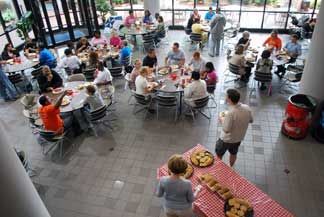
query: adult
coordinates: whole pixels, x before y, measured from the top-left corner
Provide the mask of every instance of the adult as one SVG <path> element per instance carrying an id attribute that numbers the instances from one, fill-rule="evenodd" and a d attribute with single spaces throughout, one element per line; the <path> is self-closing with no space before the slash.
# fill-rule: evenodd
<path id="1" fill-rule="evenodd" d="M 283 49 L 290 58 L 288 62 L 288 63 L 292 63 L 296 62 L 297 57 L 301 55 L 302 53 L 302 48 L 300 44 L 298 42 L 298 35 L 294 34 L 290 36 L 290 42 L 289 42 L 285 45 Z M 276 74 L 281 78 L 285 75 L 286 71 L 285 65 L 278 65 L 277 67 L 277 71 L 274 73 Z"/>
<path id="2" fill-rule="evenodd" d="M 165 59 L 165 65 L 176 65 L 183 66 L 185 62 L 185 55 L 183 51 L 179 48 L 180 46 L 178 42 L 174 42 L 176 43 L 173 43 L 172 50 L 168 52 L 167 57 Z"/>
<path id="3" fill-rule="evenodd" d="M 191 32 L 192 26 L 194 23 L 199 22 L 200 22 L 200 16 L 198 11 L 199 10 L 195 8 L 188 21 L 186 28 L 187 29 Z"/>
<path id="4" fill-rule="evenodd" d="M 227 149 L 230 154 L 229 161 L 231 166 L 233 166 L 235 162 L 237 157 L 237 153 L 242 140 L 244 139 L 249 123 L 253 122 L 252 112 L 249 106 L 239 102 L 240 98 L 240 93 L 235 89 L 228 89 L 226 92 L 226 102 L 229 106 L 229 109 L 225 115 L 219 117 L 219 120 L 222 125 L 222 129 L 220 137 L 216 143 L 216 146 L 215 150 L 217 155 L 221 160 Z"/>
<path id="5" fill-rule="evenodd" d="M 192 58 L 188 64 L 188 65 L 192 67 L 193 71 L 197 71 L 201 73 L 203 73 L 205 71 L 205 67 L 206 63 L 204 59 L 202 58 L 200 53 L 199 51 L 195 51 Z"/>
<path id="6" fill-rule="evenodd" d="M 67 44 L 67 48 L 69 48 L 72 52 L 74 55 L 76 52 L 76 47 L 74 42 L 72 41 L 68 41 Z"/>
<path id="7" fill-rule="evenodd" d="M 272 77 L 271 70 L 272 70 L 273 62 L 270 58 L 271 54 L 271 52 L 267 49 L 262 52 L 261 57 L 258 61 L 256 67 L 256 71 L 261 73 L 265 75 L 268 75 Z M 262 90 L 264 90 L 268 87 L 266 87 L 264 82 L 261 82 L 261 86 L 260 89 Z"/>
<path id="8" fill-rule="evenodd" d="M 206 97 L 208 93 L 207 92 L 207 86 L 205 81 L 200 79 L 200 73 L 197 71 L 193 71 L 191 75 L 191 79 L 193 81 L 185 87 L 184 90 L 184 101 L 189 105 L 194 106 L 194 100 L 200 99 Z"/>
<path id="9" fill-rule="evenodd" d="M 77 73 L 81 73 L 80 69 L 81 63 L 80 59 L 77 56 L 73 54 L 72 50 L 69 48 L 68 48 L 64 50 L 64 52 L 65 56 L 62 58 L 58 65 L 58 68 L 59 70 L 68 68 L 73 74 Z"/>
<path id="10" fill-rule="evenodd" d="M 105 67 L 102 61 L 99 61 L 97 64 L 97 66 L 95 74 L 95 78 L 93 83 L 97 85 L 107 85 L 112 83 L 112 77 L 110 71 Z"/>
<path id="11" fill-rule="evenodd" d="M 251 74 L 251 66 L 248 65 L 245 58 L 243 53 L 244 51 L 244 46 L 242 45 L 238 45 L 233 56 L 229 59 L 229 64 L 231 64 L 237 66 L 239 70 L 239 74 L 241 75 L 241 81 L 245 82 L 247 83 Z"/>
<path id="12" fill-rule="evenodd" d="M 116 31 L 117 30 L 112 30 L 111 32 L 111 36 L 109 40 L 109 44 L 113 47 L 120 48 L 122 44 L 122 39 L 121 39 Z"/>
<path id="13" fill-rule="evenodd" d="M 136 94 L 147 96 L 152 92 L 153 88 L 153 86 L 150 86 L 148 80 L 147 82 L 147 78 L 149 74 L 149 68 L 147 67 L 142 67 L 140 71 L 140 74 L 136 77 L 135 84 L 136 90 Z"/>
<path id="14" fill-rule="evenodd" d="M 250 33 L 248 31 L 244 31 L 242 34 L 242 36 L 239 40 L 236 46 L 237 47 L 238 45 L 242 45 L 244 46 L 244 50 L 247 50 L 250 45 L 250 41 L 251 41 L 250 37 Z"/>
<path id="15" fill-rule="evenodd" d="M 89 54 L 88 59 L 88 61 L 86 65 L 86 69 L 95 69 L 97 65 L 97 64 L 99 61 L 99 56 L 97 52 L 93 51 L 92 50 Z"/>
<path id="16" fill-rule="evenodd" d="M 207 62 L 205 66 L 205 70 L 206 69 L 204 73 L 202 74 L 201 78 L 205 80 L 208 87 L 209 86 L 215 86 L 218 81 L 218 77 L 216 71 L 212 62 Z"/>
<path id="17" fill-rule="evenodd" d="M 134 65 L 134 67 L 130 75 L 130 78 L 131 82 L 134 82 L 134 84 L 137 77 L 140 73 L 142 67 L 142 63 L 140 59 L 136 59 Z"/>
<path id="18" fill-rule="evenodd" d="M 215 13 L 212 8 L 213 7 L 209 7 L 209 11 L 205 14 L 204 20 L 208 22 L 212 20 L 212 19 L 215 14 Z"/>
<path id="19" fill-rule="evenodd" d="M 77 54 L 87 50 L 91 45 L 90 44 L 87 39 L 88 38 L 82 37 L 78 42 L 76 45 L 76 52 Z"/>
<path id="20" fill-rule="evenodd" d="M 19 54 L 16 50 L 15 47 L 14 49 L 11 43 L 7 43 L 5 46 L 1 56 L 2 58 L 2 60 L 7 60 L 12 59 L 18 56 L 19 56 Z"/>
<path id="21" fill-rule="evenodd" d="M 282 46 L 282 41 L 278 36 L 278 31 L 274 29 L 273 31 L 272 29 L 271 35 L 264 41 L 263 46 L 267 47 L 267 49 L 272 50 L 270 51 L 277 50 L 277 51 L 281 50 Z"/>
<path id="22" fill-rule="evenodd" d="M 94 37 L 90 40 L 92 41 L 90 42 L 92 46 L 104 46 L 108 45 L 109 41 L 108 40 L 105 36 L 101 35 L 101 34 L 100 30 L 96 30 L 94 33 Z"/>
<path id="23" fill-rule="evenodd" d="M 24 45 L 24 53 L 28 55 L 29 54 L 33 54 L 37 53 L 37 44 L 35 40 L 28 38 L 27 38 Z"/>
<path id="24" fill-rule="evenodd" d="M 40 65 L 44 66 L 48 66 L 50 68 L 55 68 L 57 65 L 56 57 L 54 55 L 49 49 L 47 49 L 44 43 L 40 43 L 38 47 L 39 51 L 39 59 Z"/>
<path id="25" fill-rule="evenodd" d="M 193 21 L 198 21 L 196 20 L 200 21 L 201 19 L 201 14 L 200 16 L 199 12 L 197 8 L 194 8 L 193 11 L 192 15 L 193 19 Z"/>
<path id="26" fill-rule="evenodd" d="M 64 86 L 63 85 L 63 81 L 59 74 L 56 72 L 52 70 L 47 66 L 43 66 L 41 74 L 39 75 L 37 79 L 41 94 L 42 93 L 51 91 L 56 88 Z"/>
<path id="27" fill-rule="evenodd" d="M 194 21 L 193 25 L 192 26 L 192 30 L 191 28 L 192 33 L 198 34 L 201 35 L 202 43 L 203 43 L 207 42 L 208 36 L 208 32 L 200 22 L 200 21 L 195 20 L 197 21 Z"/>
<path id="28" fill-rule="evenodd" d="M 135 18 L 133 10 L 129 10 L 129 14 L 126 18 L 124 24 L 125 26 L 129 27 L 133 24 L 135 24 L 136 20 L 136 16 Z"/>
<path id="29" fill-rule="evenodd" d="M 142 23 L 149 24 L 153 24 L 154 22 L 153 16 L 151 14 L 149 10 L 145 10 L 144 12 L 144 16 L 142 21 L 144 22 Z"/>
<path id="30" fill-rule="evenodd" d="M 143 66 L 148 66 L 150 68 L 154 68 L 156 67 L 158 62 L 157 63 L 157 59 L 155 49 L 151 48 L 148 51 L 147 55 L 143 58 Z"/>
<path id="31" fill-rule="evenodd" d="M 6 61 L 1 60 L 1 57 L 0 59 L 0 95 L 4 100 L 5 101 L 13 101 L 17 99 L 18 97 L 18 96 L 17 92 L 15 88 L 2 69 L 2 64 L 6 64 Z"/>
<path id="32" fill-rule="evenodd" d="M 220 50 L 220 45 L 221 41 L 223 38 L 224 28 L 226 24 L 226 20 L 224 15 L 221 13 L 221 9 L 219 8 L 216 9 L 216 13 L 215 15 L 210 22 L 210 29 L 209 46 L 209 50 L 208 54 L 212 57 L 214 57 L 216 51 L 216 56 L 219 56 Z"/>
<path id="33" fill-rule="evenodd" d="M 158 43 L 162 37 L 163 38 L 164 38 L 166 33 L 165 31 L 165 27 L 164 20 L 162 16 L 159 16 L 157 20 L 158 23 L 157 26 L 155 38 L 155 42 Z"/>

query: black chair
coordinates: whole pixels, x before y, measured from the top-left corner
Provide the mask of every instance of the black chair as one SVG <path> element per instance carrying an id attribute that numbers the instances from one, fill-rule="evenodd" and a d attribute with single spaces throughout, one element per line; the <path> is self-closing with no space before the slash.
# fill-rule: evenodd
<path id="1" fill-rule="evenodd" d="M 105 105 L 101 107 L 94 111 L 92 111 L 90 112 L 90 116 L 89 120 L 90 122 L 90 126 L 94 133 L 97 138 L 98 134 L 96 128 L 98 126 L 102 124 L 103 125 L 113 130 L 113 129 L 109 122 L 110 122 L 107 117 L 107 105 Z"/>
<path id="2" fill-rule="evenodd" d="M 42 144 L 43 154 L 46 155 L 50 152 L 56 147 L 60 148 L 59 149 L 60 157 L 63 158 L 63 147 L 64 139 L 66 139 L 65 134 L 66 133 L 64 133 L 60 135 L 56 135 L 55 132 L 51 131 L 47 131 L 42 129 L 40 131 L 39 129 L 39 134 L 40 138 L 44 140 L 46 144 Z M 49 146 L 47 149 L 45 148 L 48 146 Z"/>
<path id="3" fill-rule="evenodd" d="M 278 92 L 282 93 L 282 88 L 286 86 L 293 90 L 297 91 L 298 87 L 296 87 L 301 80 L 303 72 L 303 69 L 300 69 L 300 71 L 295 68 L 293 69 L 295 70 L 290 70 L 290 67 L 288 66 L 285 74 L 282 80 L 284 80 L 283 81 L 279 88 L 280 91 Z"/>
<path id="4" fill-rule="evenodd" d="M 14 86 L 17 91 L 19 92 L 18 88 L 17 87 L 18 84 L 20 83 L 24 83 L 24 78 L 21 74 L 17 73 L 12 74 L 8 75 L 8 78 Z M 25 84 L 25 88 L 26 90 L 26 86 Z"/>
<path id="5" fill-rule="evenodd" d="M 124 57 L 122 58 L 121 61 L 122 66 L 126 67 L 130 65 L 131 65 L 131 55 L 128 55 L 130 56 Z"/>
<path id="6" fill-rule="evenodd" d="M 155 33 L 151 33 L 143 35 L 143 48 L 144 52 L 152 48 L 156 48 L 155 39 Z"/>
<path id="7" fill-rule="evenodd" d="M 194 100 L 193 103 L 193 104 L 185 102 L 189 108 L 191 115 L 193 119 L 194 121 L 195 119 L 195 111 L 201 114 L 210 121 L 211 115 L 210 110 L 208 106 L 209 98 L 209 96 L 206 96 L 206 97 L 199 99 Z M 203 112 L 203 110 L 207 107 L 209 115 L 208 113 L 208 115 Z"/>
<path id="8" fill-rule="evenodd" d="M 156 103 L 157 113 L 157 121 L 159 118 L 159 109 L 160 107 L 169 108 L 175 108 L 175 117 L 174 121 L 177 121 L 178 115 L 178 98 L 175 96 L 166 96 L 159 94 L 157 94 L 155 98 L 154 97 Z"/>
<path id="9" fill-rule="evenodd" d="M 209 108 L 215 108 L 217 107 L 217 103 L 215 97 L 216 84 L 211 84 L 213 85 L 207 85 L 207 91 L 209 95 L 209 99 L 211 99 L 214 104 L 214 106 L 209 106 Z"/>
<path id="10" fill-rule="evenodd" d="M 86 81 L 90 82 L 94 80 L 94 74 L 96 69 L 94 68 L 90 69 L 84 69 L 82 70 L 83 74 L 85 77 Z"/>
<path id="11" fill-rule="evenodd" d="M 124 76 L 123 71 L 123 70 L 122 66 L 116 66 L 118 67 L 109 68 L 109 70 L 111 74 L 112 77 L 115 78 L 119 78 Z"/>
<path id="12" fill-rule="evenodd" d="M 229 83 L 234 81 L 235 82 L 239 81 L 241 77 L 240 71 L 240 67 L 236 65 L 229 63 L 228 66 L 228 68 L 224 74 L 224 83 Z M 244 86 L 242 86 L 238 86 L 235 88 L 240 88 Z M 228 80 L 229 77 L 232 77 L 233 79 Z"/>
<path id="13" fill-rule="evenodd" d="M 150 107 L 152 102 L 152 98 L 151 96 L 147 96 L 147 97 L 143 95 L 138 94 L 134 91 L 132 91 L 136 102 L 135 102 L 133 110 L 133 114 L 136 114 L 142 111 L 145 111 L 144 118 L 145 120 L 148 111 Z M 139 110 L 136 110 L 136 109 L 138 106 L 141 107 Z"/>
<path id="14" fill-rule="evenodd" d="M 192 31 L 191 28 L 185 28 L 185 33 L 186 35 L 190 35 Z"/>
<path id="15" fill-rule="evenodd" d="M 199 48 L 202 48 L 202 35 L 200 34 L 195 33 L 191 33 L 190 35 L 190 39 L 193 44 L 195 45 L 199 45 Z"/>
<path id="16" fill-rule="evenodd" d="M 256 86 L 260 87 L 259 86 L 259 84 L 262 83 L 268 84 L 268 91 L 267 89 L 268 96 L 270 96 L 272 92 L 272 73 L 267 73 L 256 71 L 255 70 L 253 85 L 253 87 L 250 92 L 250 97 L 255 90 L 256 92 Z M 257 81 L 257 86 L 256 84 Z"/>

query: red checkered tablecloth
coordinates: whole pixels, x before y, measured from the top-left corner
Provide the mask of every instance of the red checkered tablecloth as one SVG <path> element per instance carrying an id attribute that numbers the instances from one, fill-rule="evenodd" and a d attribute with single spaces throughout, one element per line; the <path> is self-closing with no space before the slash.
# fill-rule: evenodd
<path id="1" fill-rule="evenodd" d="M 254 217 L 291 217 L 295 216 L 292 214 L 247 180 L 241 176 L 220 160 L 215 158 L 215 160 L 212 166 L 205 168 L 194 167 L 194 175 L 190 178 L 193 188 L 200 184 L 198 181 L 198 177 L 203 174 L 208 173 L 213 174 L 221 184 L 229 188 L 236 197 L 247 199 L 252 204 L 254 211 Z M 195 213 L 200 216 L 211 217 L 219 217 L 224 216 L 224 202 L 216 193 L 212 193 L 204 185 L 202 189 L 199 193 L 193 205 Z M 190 157 L 191 153 L 197 150 L 207 150 L 203 146 L 199 144 L 183 154 L 184 159 L 190 162 Z M 167 165 L 165 164 L 157 170 L 157 177 L 167 176 L 168 172 Z"/>

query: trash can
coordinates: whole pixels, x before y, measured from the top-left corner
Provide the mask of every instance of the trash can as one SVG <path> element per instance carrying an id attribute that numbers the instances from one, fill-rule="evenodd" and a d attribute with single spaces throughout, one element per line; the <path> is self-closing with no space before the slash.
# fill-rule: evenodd
<path id="1" fill-rule="evenodd" d="M 302 94 L 297 94 L 289 97 L 289 100 L 286 109 L 285 113 L 285 117 L 283 121 L 281 130 L 283 134 L 293 139 L 301 139 L 305 138 L 308 132 L 309 127 L 311 123 L 311 115 L 316 106 L 316 102 L 314 98 L 310 96 Z"/>

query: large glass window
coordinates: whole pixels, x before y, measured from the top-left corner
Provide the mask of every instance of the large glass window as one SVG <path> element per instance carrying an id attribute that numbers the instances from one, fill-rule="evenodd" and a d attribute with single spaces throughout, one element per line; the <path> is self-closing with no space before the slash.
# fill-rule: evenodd
<path id="1" fill-rule="evenodd" d="M 261 28 L 263 12 L 241 12 L 241 16 L 240 27 L 243 28 L 252 28 L 259 29 Z"/>
<path id="2" fill-rule="evenodd" d="M 143 9 L 144 9 L 144 0 L 132 0 L 132 4 L 134 5 L 132 5 L 134 10 Z"/>
<path id="3" fill-rule="evenodd" d="M 3 19 L 5 23 L 5 27 L 6 25 L 7 27 L 12 25 L 16 22 L 18 18 L 14 7 L 13 2 L 12 0 L 0 0 L 0 9 L 2 16 Z"/>
<path id="4" fill-rule="evenodd" d="M 208 10 L 209 7 L 212 6 L 214 10 L 217 4 L 217 0 L 197 0 L 196 7 L 196 8 L 201 9 Z"/>
<path id="5" fill-rule="evenodd" d="M 219 4 L 220 8 L 224 11 L 229 10 L 235 10 L 239 11 L 240 9 L 240 2 L 242 1 L 238 0 L 219 0 Z"/>

